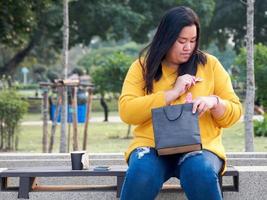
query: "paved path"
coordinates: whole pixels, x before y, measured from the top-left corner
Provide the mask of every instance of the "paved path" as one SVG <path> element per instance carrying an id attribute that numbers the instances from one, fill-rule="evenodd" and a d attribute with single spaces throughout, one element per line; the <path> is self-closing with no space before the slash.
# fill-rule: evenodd
<path id="1" fill-rule="evenodd" d="M 41 121 L 25 121 L 20 124 L 24 125 L 41 125 L 44 123 Z M 122 121 L 119 116 L 109 116 L 109 122 L 114 123 L 121 123 Z M 103 122 L 104 118 L 102 117 L 94 117 L 90 119 L 90 122 L 93 122 L 98 123 Z M 263 116 L 259 115 L 255 115 L 253 118 L 254 120 L 261 121 L 263 120 Z M 242 122 L 244 120 L 244 116 L 242 116 L 240 120 Z M 47 123 L 51 124 L 52 122 L 50 121 Z"/>
<path id="2" fill-rule="evenodd" d="M 43 125 L 43 122 L 41 121 L 24 121 L 20 124 L 23 125 Z M 118 123 L 122 122 L 119 116 L 109 116 L 109 122 L 114 123 Z M 104 118 L 102 117 L 94 117 L 89 120 L 91 122 L 97 122 L 95 123 L 103 122 Z M 53 122 L 49 121 L 47 122 L 50 124 Z"/>

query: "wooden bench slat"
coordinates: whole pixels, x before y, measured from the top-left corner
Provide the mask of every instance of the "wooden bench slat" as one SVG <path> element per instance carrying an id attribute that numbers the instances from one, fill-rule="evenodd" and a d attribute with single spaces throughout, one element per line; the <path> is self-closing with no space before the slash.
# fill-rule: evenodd
<path id="1" fill-rule="evenodd" d="M 56 185 L 36 185 L 38 186 L 34 186 L 33 189 L 35 191 L 78 191 L 95 190 L 111 190 L 115 191 L 117 189 L 117 185 L 60 185 L 62 186 Z"/>

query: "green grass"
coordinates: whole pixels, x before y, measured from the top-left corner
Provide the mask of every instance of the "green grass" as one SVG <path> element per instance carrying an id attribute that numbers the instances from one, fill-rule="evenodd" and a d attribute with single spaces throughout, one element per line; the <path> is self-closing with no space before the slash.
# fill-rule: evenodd
<path id="1" fill-rule="evenodd" d="M 109 123 L 104 122 L 100 123 L 93 123 L 89 124 L 88 131 L 88 135 L 87 148 L 89 152 L 123 152 L 127 147 L 129 145 L 130 139 L 125 139 L 128 127 L 126 124 L 120 123 Z M 38 125 L 36 126 L 32 125 L 28 126 L 20 126 L 20 135 L 19 148 L 19 152 L 42 152 L 42 126 Z M 59 152 L 59 146 L 60 126 L 57 126 L 55 144 L 53 152 Z M 83 128 L 84 129 L 83 125 L 79 125 L 78 129 L 79 131 L 79 148 L 82 144 Z M 47 132 L 51 132 L 51 127 L 50 125 Z M 69 149 L 72 150 L 72 147 Z"/>
<path id="2" fill-rule="evenodd" d="M 230 128 L 224 129 L 223 138 L 223 143 L 227 152 L 234 151 L 244 151 L 245 146 L 244 129 L 244 123 L 238 123 L 236 124 Z M 266 152 L 267 150 L 267 137 L 255 137 L 254 139 L 254 143 L 255 151 L 262 151 Z"/>
<path id="3" fill-rule="evenodd" d="M 116 123 L 102 122 L 100 123 L 90 123 L 88 130 L 88 139 L 87 143 L 88 151 L 96 153 L 99 152 L 124 152 L 128 146 L 132 139 L 125 139 L 126 133 L 127 133 L 128 125 L 121 123 Z M 35 125 L 25 126 L 20 126 L 20 131 L 19 152 L 42 152 L 42 125 Z M 244 151 L 244 123 L 238 123 L 230 128 L 224 130 L 223 141 L 225 148 L 227 152 L 238 151 Z M 267 138 L 257 137 L 254 139 L 255 145 L 255 151 L 267 151 Z M 59 152 L 59 145 L 60 127 L 58 124 L 57 128 L 55 144 L 53 152 Z M 83 125 L 80 124 L 78 128 L 80 137 L 79 144 L 79 148 L 82 145 Z M 29 120 L 38 119 L 37 115 L 31 115 L 25 116 L 24 120 Z M 92 113 L 92 115 L 101 117 L 103 113 Z M 51 126 L 49 126 L 48 132 L 51 133 Z M 117 115 L 117 113 L 113 113 L 112 115 Z"/>
<path id="4" fill-rule="evenodd" d="M 42 119 L 42 114 L 40 113 L 28 113 L 23 117 L 22 121 L 41 121 Z M 104 120 L 104 113 L 102 112 L 92 112 L 91 115 L 91 117 L 103 117 Z M 109 116 L 118 116 L 118 112 L 114 111 L 110 112 L 109 111 Z"/>

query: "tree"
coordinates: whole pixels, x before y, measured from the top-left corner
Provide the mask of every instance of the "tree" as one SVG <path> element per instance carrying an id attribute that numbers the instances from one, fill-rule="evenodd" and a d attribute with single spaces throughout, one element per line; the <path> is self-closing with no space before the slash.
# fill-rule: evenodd
<path id="1" fill-rule="evenodd" d="M 10 88 L 3 88 L 0 93 L 0 150 L 17 150 L 18 148 L 19 137 L 19 133 L 18 129 L 19 123 L 23 116 L 27 111 L 28 107 L 28 103 L 25 101 L 21 99 L 21 97 L 14 89 Z M 5 81 L 2 78 L 1 82 Z"/>
<path id="2" fill-rule="evenodd" d="M 255 52 L 254 50 L 255 80 L 256 90 L 255 92 L 257 101 L 258 100 L 259 100 L 260 104 L 264 106 L 266 109 L 267 105 L 267 86 L 266 88 L 267 82 L 267 78 L 266 80 L 267 72 L 267 67 L 266 69 L 267 63 L 267 46 L 266 46 L 262 44 L 258 44 L 254 46 Z M 247 74 L 246 65 L 246 58 L 247 52 L 245 48 L 241 48 L 239 55 L 236 57 L 235 62 L 235 68 L 237 69 L 237 73 L 236 73 L 234 78 L 242 85 L 246 85 L 246 72 Z"/>
<path id="3" fill-rule="evenodd" d="M 122 45 L 115 45 L 103 47 L 98 49 L 94 49 L 89 53 L 85 55 L 79 60 L 78 64 L 86 69 L 92 77 L 95 87 L 96 91 L 94 92 L 100 94 L 100 104 L 103 108 L 105 117 L 104 121 L 108 121 L 108 106 L 105 100 L 105 96 L 112 95 L 117 98 L 121 90 L 122 84 L 127 71 L 133 60 L 138 57 L 138 54 L 142 47 L 143 46 L 132 42 Z M 99 42 L 102 43 L 98 46 L 107 45 L 106 42 Z M 117 73 L 111 73 L 114 69 Z M 120 70 L 116 69 L 118 68 L 123 68 Z M 118 64 L 118 66 L 115 65 Z"/>
<path id="4" fill-rule="evenodd" d="M 255 88 L 254 69 L 254 28 L 254 0 L 247 0 L 247 33 L 246 37 L 247 47 L 247 84 L 246 91 L 245 112 L 245 150 L 248 151 L 254 151 L 254 141 L 253 143 L 254 133 L 253 123 L 254 107 Z"/>
<path id="5" fill-rule="evenodd" d="M 217 41 L 217 45 L 222 49 L 224 49 L 226 44 L 231 40 L 235 43 L 235 50 L 238 52 L 241 47 L 245 46 L 244 39 L 246 32 L 246 19 L 245 21 L 246 9 L 247 7 L 243 0 L 239 0 L 234 1 L 230 0 L 216 0 L 216 4 L 213 17 L 207 30 L 207 41 L 204 41 L 204 43 L 209 43 L 212 41 Z M 266 15 L 267 5 L 265 0 L 257 0 L 254 5 L 255 11 L 255 22 L 254 26 L 255 30 L 254 33 L 255 43 L 261 43 L 267 45 L 267 37 L 266 30 L 267 32 Z M 233 13 L 235 14 L 228 14 Z"/>
<path id="6" fill-rule="evenodd" d="M 7 1 L 1 1 L 0 4 L 1 10 L 4 12 L 0 12 L 0 42 L 2 46 L 9 50 L 13 52 L 4 62 L 0 68 L 0 73 L 5 74 L 14 72 L 17 67 L 24 59 L 34 48 L 37 52 L 37 49 L 44 51 L 48 49 L 52 50 L 55 45 L 58 41 L 62 40 L 59 34 L 59 29 L 62 25 L 62 19 L 60 19 L 62 15 L 62 9 L 60 6 L 61 1 L 57 0 L 44 0 L 40 1 L 26 0 L 22 0 L 18 1 L 14 0 Z M 47 48 L 40 48 L 44 46 Z"/>
<path id="7" fill-rule="evenodd" d="M 179 0 L 161 0 L 156 2 L 151 0 L 141 2 L 136 0 L 131 0 L 127 1 L 123 0 L 80 0 L 69 2 L 70 22 L 70 47 L 79 44 L 89 45 L 93 36 L 98 36 L 104 40 L 109 40 L 113 39 L 118 40 L 122 38 L 128 37 L 138 42 L 148 42 L 148 33 L 155 28 L 162 14 L 168 9 L 175 6 L 183 4 L 188 5 L 196 9 L 201 18 L 204 25 L 206 26 L 211 18 L 213 12 L 214 0 L 207 0 L 203 3 L 191 1 Z M 38 58 L 38 62 L 51 62 L 55 59 L 59 59 L 58 56 L 62 48 L 62 36 L 60 30 L 63 25 L 63 10 L 62 1 L 58 0 L 44 0 L 40 1 L 28 0 L 10 0 L 0 2 L 0 7 L 3 12 L 0 12 L 0 43 L 5 49 L 9 49 L 13 54 L 7 58 L 4 63 L 0 66 L 0 74 L 12 73 L 25 58 L 30 55 Z"/>
<path id="8" fill-rule="evenodd" d="M 94 66 L 90 69 L 90 73 L 92 77 L 96 90 L 100 95 L 100 98 L 101 104 L 104 109 L 105 115 L 105 120 L 103 121 L 108 121 L 108 107 L 105 101 L 105 95 L 109 95 L 111 94 L 116 98 L 118 98 L 119 94 L 121 91 L 122 85 L 127 72 L 129 67 L 133 61 L 133 57 L 124 54 L 120 52 L 113 52 L 112 54 L 106 57 L 102 57 L 101 62 L 99 62 L 99 65 Z"/>

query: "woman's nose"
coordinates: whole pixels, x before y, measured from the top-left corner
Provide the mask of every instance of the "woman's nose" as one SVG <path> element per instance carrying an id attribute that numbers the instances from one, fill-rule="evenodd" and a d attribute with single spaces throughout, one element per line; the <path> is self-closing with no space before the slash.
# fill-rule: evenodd
<path id="1" fill-rule="evenodd" d="M 191 46 L 189 42 L 187 43 L 185 43 L 184 48 L 186 50 L 191 50 Z"/>

